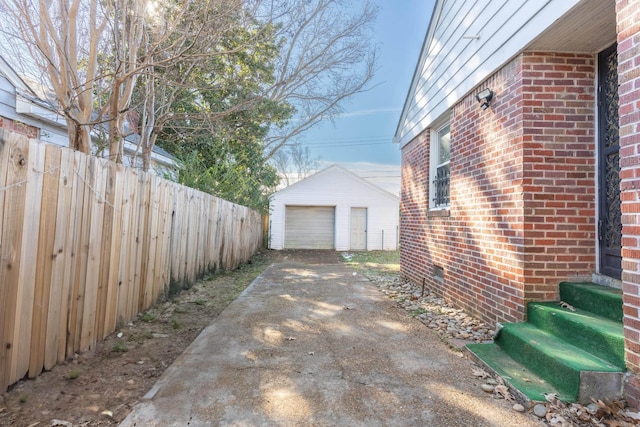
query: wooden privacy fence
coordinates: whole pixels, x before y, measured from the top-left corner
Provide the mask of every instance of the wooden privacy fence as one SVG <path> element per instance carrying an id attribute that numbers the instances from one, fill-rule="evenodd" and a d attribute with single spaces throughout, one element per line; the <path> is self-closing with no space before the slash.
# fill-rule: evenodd
<path id="1" fill-rule="evenodd" d="M 25 376 L 36 377 L 43 369 L 49 369 L 75 352 L 89 349 L 139 313 L 154 304 L 170 287 L 193 281 L 208 270 L 234 268 L 255 253 L 262 243 L 262 226 L 260 213 L 141 171 L 0 130 L 0 345 L 0 391 Z"/>

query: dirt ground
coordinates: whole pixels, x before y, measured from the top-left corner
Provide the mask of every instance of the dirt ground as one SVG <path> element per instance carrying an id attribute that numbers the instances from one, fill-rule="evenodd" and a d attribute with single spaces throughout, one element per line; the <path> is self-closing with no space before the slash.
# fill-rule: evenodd
<path id="1" fill-rule="evenodd" d="M 331 251 L 262 251 L 238 269 L 207 277 L 170 299 L 141 314 L 138 318 L 100 343 L 91 351 L 76 355 L 33 380 L 23 380 L 11 386 L 7 393 L 0 394 L 0 426 L 113 426 L 119 424 L 162 374 L 207 325 L 221 313 L 246 287 L 272 263 L 284 261 L 301 261 L 314 264 L 330 264 L 344 262 L 342 255 Z M 600 404 L 592 411 L 580 406 L 548 403 L 547 422 L 552 425 L 626 426 L 637 425 L 640 421 L 640 413 L 622 414 L 622 406 Z M 377 281 L 376 274 L 388 275 L 393 280 L 399 272 L 395 268 L 388 270 L 376 261 L 373 265 L 367 261 L 368 253 L 361 253 L 359 263 L 349 263 L 356 268 L 365 269 L 373 282 Z"/>
<path id="2" fill-rule="evenodd" d="M 138 316 L 138 318 L 97 345 L 95 349 L 75 356 L 66 362 L 32 380 L 23 380 L 10 387 L 8 392 L 0 396 L 0 426 L 47 426 L 56 425 L 101 426 L 113 426 L 122 421 L 139 399 L 147 392 L 160 376 L 207 325 L 215 318 L 269 265 L 285 257 L 305 259 L 312 257 L 313 253 L 305 251 L 287 252 L 263 251 L 236 270 L 207 277 L 168 301 L 161 303 Z M 338 260 L 337 255 L 331 252 L 314 259 L 318 262 Z"/>

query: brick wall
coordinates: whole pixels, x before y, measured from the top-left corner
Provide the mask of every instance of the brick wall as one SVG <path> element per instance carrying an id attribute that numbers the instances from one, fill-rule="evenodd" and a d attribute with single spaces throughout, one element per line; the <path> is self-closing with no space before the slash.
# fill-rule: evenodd
<path id="1" fill-rule="evenodd" d="M 496 94 L 489 110 L 481 111 L 474 92 L 453 107 L 451 114 L 451 206 L 448 212 L 430 213 L 428 209 L 429 187 L 429 129 L 402 149 L 401 239 L 401 269 L 404 276 L 417 283 L 424 279 L 432 290 L 476 316 L 491 322 L 524 320 L 526 300 L 555 298 L 559 280 L 591 273 L 595 267 L 594 98 L 594 60 L 590 55 L 528 53 L 518 57 L 482 84 L 478 89 L 491 88 Z M 444 281 L 433 277 L 434 265 L 444 268 Z"/>
<path id="2" fill-rule="evenodd" d="M 450 117 L 451 131 L 451 203 L 449 211 L 428 212 L 429 188 L 429 129 L 402 149 L 401 236 L 401 274 L 419 284 L 424 278 L 430 289 L 473 314 L 491 322 L 498 320 L 521 321 L 523 314 L 522 265 L 518 248 L 522 246 L 522 199 L 520 190 L 522 179 L 521 59 L 518 58 L 487 81 L 481 88 L 490 87 L 496 94 L 489 110 L 481 110 L 474 96 L 470 95 L 454 107 Z M 434 265 L 444 268 L 444 281 L 433 276 Z"/>
<path id="3" fill-rule="evenodd" d="M 496 93 L 489 109 L 483 111 L 472 93 L 454 107 L 452 115 L 451 197 L 450 218 L 458 232 L 453 233 L 454 244 L 449 249 L 454 260 L 448 267 L 447 283 L 450 293 L 457 299 L 465 301 L 465 309 L 492 322 L 522 320 L 524 303 L 521 249 L 523 244 L 522 209 L 522 180 L 523 176 L 522 157 L 522 58 L 517 58 L 481 85 L 478 89 L 490 88 Z"/>
<path id="4" fill-rule="evenodd" d="M 525 179 L 523 183 L 524 199 L 524 261 L 525 291 L 527 300 L 548 300 L 557 298 L 557 286 L 560 281 L 584 277 L 588 280 L 596 268 L 596 199 L 595 98 L 595 57 L 591 55 L 535 53 L 525 53 L 523 57 L 523 118 Z"/>
<path id="5" fill-rule="evenodd" d="M 634 374 L 628 377 L 626 391 L 627 400 L 635 407 L 640 406 L 640 333 L 640 148 L 640 75 L 637 70 L 640 65 L 640 1 L 626 0 L 616 0 L 616 7 L 618 30 L 618 46 L 619 98 L 621 189 L 622 219 L 622 255 L 624 303 L 624 329 L 627 367 Z"/>
<path id="6" fill-rule="evenodd" d="M 14 120 L 0 116 L 0 128 L 4 128 L 27 136 L 30 138 L 39 138 L 39 128 Z"/>
<path id="7" fill-rule="evenodd" d="M 402 149 L 401 179 L 400 222 L 400 252 L 401 274 L 418 284 L 425 277 L 431 277 L 430 273 L 433 269 L 433 261 L 430 257 L 426 231 L 429 190 L 429 182 L 428 169 L 424 166 L 429 164 L 429 132 L 424 132 Z"/>

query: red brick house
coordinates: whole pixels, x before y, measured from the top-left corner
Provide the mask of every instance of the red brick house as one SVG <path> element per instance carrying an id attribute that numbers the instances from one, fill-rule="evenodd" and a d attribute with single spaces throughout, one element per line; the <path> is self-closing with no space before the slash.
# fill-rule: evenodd
<path id="1" fill-rule="evenodd" d="M 640 0 L 558 0 L 488 1 L 437 0 L 418 64 L 394 139 L 402 151 L 402 179 L 400 237 L 402 275 L 416 283 L 426 282 L 433 291 L 488 322 L 521 322 L 527 319 L 527 302 L 558 300 L 558 284 L 563 281 L 588 281 L 622 289 L 625 361 L 631 375 L 626 378 L 625 393 L 632 405 L 640 403 L 640 208 Z"/>

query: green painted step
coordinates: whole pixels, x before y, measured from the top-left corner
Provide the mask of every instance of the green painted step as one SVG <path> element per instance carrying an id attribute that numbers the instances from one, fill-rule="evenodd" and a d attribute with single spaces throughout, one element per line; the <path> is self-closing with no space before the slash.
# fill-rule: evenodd
<path id="1" fill-rule="evenodd" d="M 535 401 L 545 401 L 545 393 L 556 393 L 561 400 L 566 401 L 572 400 L 574 396 L 561 393 L 552 385 L 537 375 L 525 366 L 517 362 L 496 344 L 491 343 L 489 344 L 468 344 L 467 348 L 475 358 L 486 365 L 492 370 L 502 377 L 511 387 L 516 389 L 523 394 L 529 399 Z"/>
<path id="2" fill-rule="evenodd" d="M 527 309 L 529 323 L 556 336 L 566 342 L 587 350 L 591 353 L 609 362 L 621 370 L 625 370 L 623 324 L 601 316 L 596 315 L 578 308 L 570 309 L 561 307 L 558 302 L 544 302 L 542 303 L 529 303 Z"/>
<path id="3" fill-rule="evenodd" d="M 610 319 L 621 323 L 623 318 L 622 303 L 622 294 L 621 290 L 602 286 L 591 283 L 583 283 L 561 282 L 559 285 L 560 299 L 565 302 L 573 306 Z"/>
<path id="4" fill-rule="evenodd" d="M 528 323 L 513 323 L 504 325 L 500 332 L 496 343 L 517 362 L 525 365 L 534 372 L 554 386 L 562 395 L 573 396 L 573 401 L 579 397 L 581 371 L 606 372 L 619 372 L 620 368 L 594 355 Z"/>
<path id="5" fill-rule="evenodd" d="M 531 400 L 544 400 L 544 392 L 555 392 L 562 400 L 589 403 L 592 397 L 617 399 L 622 397 L 623 374 L 625 370 L 623 329 L 622 322 L 622 295 L 620 290 L 604 287 L 590 283 L 561 282 L 559 288 L 561 302 L 531 302 L 527 306 L 528 321 L 524 323 L 513 323 L 504 325 L 493 344 L 468 344 L 467 349 Z"/>

